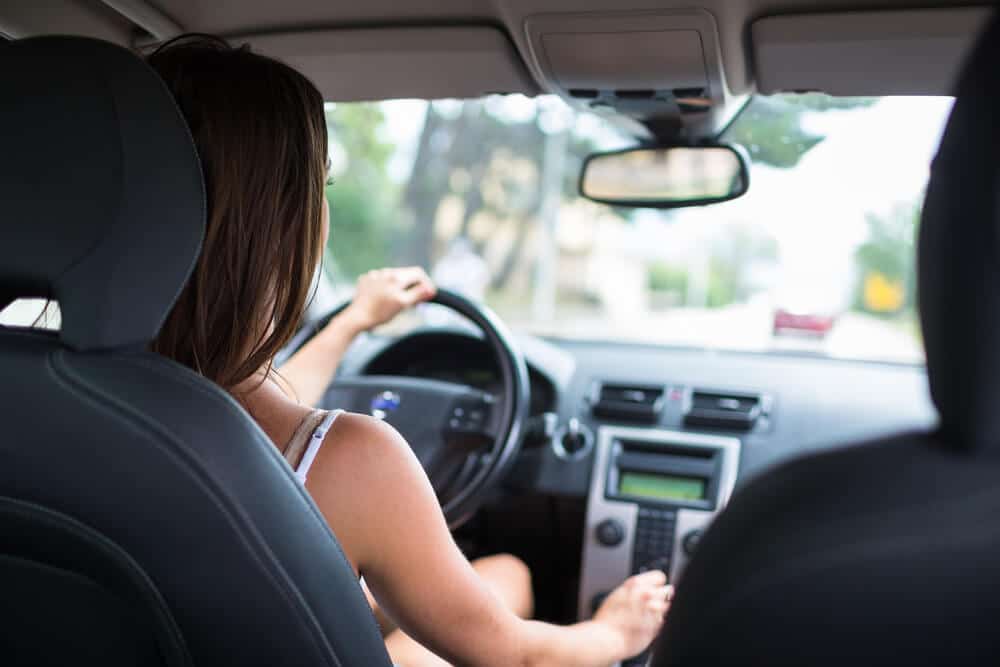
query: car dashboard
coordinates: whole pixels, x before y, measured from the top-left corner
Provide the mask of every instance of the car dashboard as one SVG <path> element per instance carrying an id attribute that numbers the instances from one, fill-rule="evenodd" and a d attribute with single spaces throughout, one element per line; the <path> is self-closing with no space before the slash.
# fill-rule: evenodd
<path id="1" fill-rule="evenodd" d="M 516 463 L 505 484 L 508 495 L 541 494 L 585 502 L 576 616 L 587 619 L 605 594 L 631 573 L 653 567 L 667 570 L 676 582 L 700 535 L 735 490 L 762 471 L 794 456 L 861 441 L 896 431 L 932 427 L 935 417 L 928 393 L 925 369 L 920 366 L 840 360 L 802 355 L 730 352 L 591 341 L 551 340 L 521 335 L 518 340 L 529 367 L 532 422 Z M 346 373 L 409 375 L 458 382 L 499 394 L 499 375 L 488 345 L 472 331 L 432 329 L 397 338 L 372 336 L 356 345 L 343 366 Z"/>

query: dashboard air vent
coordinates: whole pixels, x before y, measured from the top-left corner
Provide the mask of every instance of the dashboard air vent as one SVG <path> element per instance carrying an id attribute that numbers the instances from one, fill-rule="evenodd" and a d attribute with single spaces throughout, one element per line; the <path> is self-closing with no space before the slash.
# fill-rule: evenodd
<path id="1" fill-rule="evenodd" d="M 662 410 L 664 401 L 664 386 L 605 383 L 601 383 L 597 388 L 592 405 L 592 413 L 598 417 L 631 421 L 656 422 Z"/>
<path id="2" fill-rule="evenodd" d="M 762 397 L 757 394 L 728 392 L 719 392 L 696 389 L 692 391 L 690 405 L 684 417 L 684 425 L 689 426 L 697 426 L 747 431 L 753 428 L 762 411 Z"/>

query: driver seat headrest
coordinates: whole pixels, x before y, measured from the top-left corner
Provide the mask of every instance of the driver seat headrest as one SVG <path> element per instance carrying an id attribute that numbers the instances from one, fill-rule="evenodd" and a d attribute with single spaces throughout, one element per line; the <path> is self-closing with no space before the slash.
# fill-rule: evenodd
<path id="1" fill-rule="evenodd" d="M 199 160 L 189 130 L 168 89 L 156 72 L 128 50 L 102 41 L 77 37 L 41 37 L 16 41 L 3 48 L 4 67 L 0 71 L 0 127 L 5 129 L 4 158 L 0 163 L 0 198 L 5 208 L 0 225 L 0 306 L 19 297 L 55 298 L 62 312 L 61 342 L 78 351 L 106 350 L 145 344 L 155 336 L 194 266 L 204 233 L 206 202 Z"/>

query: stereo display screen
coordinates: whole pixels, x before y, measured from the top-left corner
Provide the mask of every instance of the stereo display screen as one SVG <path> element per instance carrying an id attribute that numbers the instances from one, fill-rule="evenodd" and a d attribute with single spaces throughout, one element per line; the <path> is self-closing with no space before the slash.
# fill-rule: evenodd
<path id="1" fill-rule="evenodd" d="M 621 471 L 618 490 L 620 494 L 640 498 L 659 500 L 675 500 L 688 501 L 705 499 L 706 493 L 706 480 L 701 478 L 656 474 L 641 473 Z"/>

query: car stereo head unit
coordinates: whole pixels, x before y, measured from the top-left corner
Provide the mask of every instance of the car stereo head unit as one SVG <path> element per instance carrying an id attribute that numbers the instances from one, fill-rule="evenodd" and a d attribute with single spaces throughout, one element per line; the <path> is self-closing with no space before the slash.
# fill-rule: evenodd
<path id="1" fill-rule="evenodd" d="M 589 618 L 604 596 L 632 574 L 650 569 L 662 569 L 676 583 L 702 532 L 731 495 L 736 479 L 741 444 L 738 438 L 656 429 L 604 426 L 598 432 L 588 505 L 583 551 L 581 586 L 578 611 L 581 619 Z"/>

